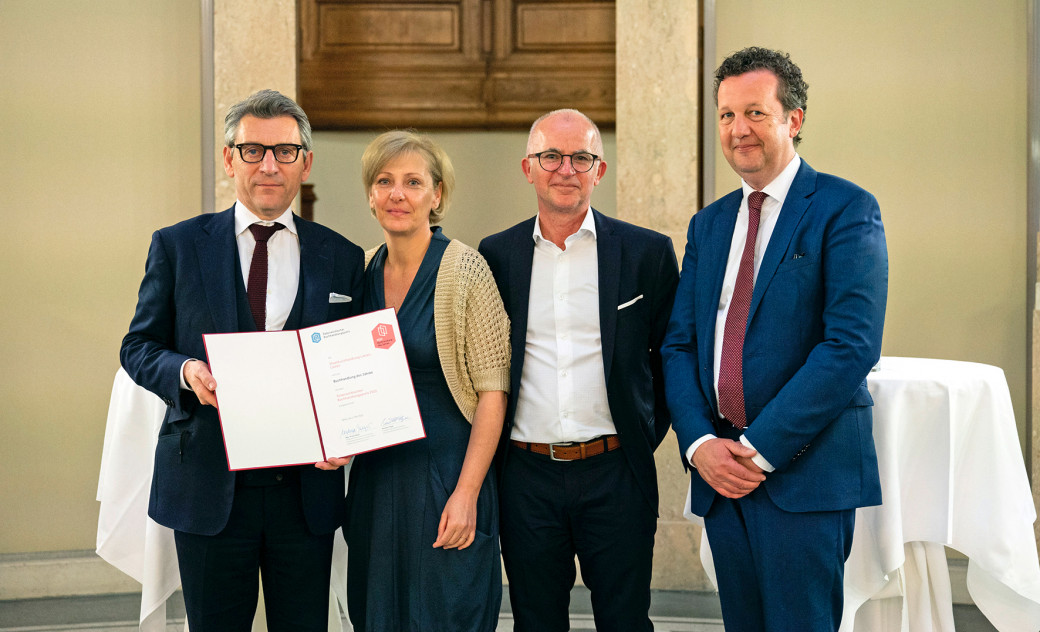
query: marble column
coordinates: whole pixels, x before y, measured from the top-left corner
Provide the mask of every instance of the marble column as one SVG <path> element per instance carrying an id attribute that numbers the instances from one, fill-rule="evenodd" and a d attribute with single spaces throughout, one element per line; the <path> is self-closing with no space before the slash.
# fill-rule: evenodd
<path id="1" fill-rule="evenodd" d="M 221 150 L 224 146 L 224 119 L 229 107 L 261 89 L 270 88 L 296 99 L 297 39 L 296 0 L 212 0 L 213 52 L 213 110 L 214 210 L 221 211 L 232 205 L 236 198 L 234 181 L 225 174 Z M 262 591 L 251 631 L 263 632 L 267 630 Z M 339 615 L 330 610 L 330 630 L 340 630 Z"/>
<path id="2" fill-rule="evenodd" d="M 681 261 L 689 219 L 698 208 L 699 148 L 699 24 L 698 3 L 681 0 L 631 0 L 617 3 L 617 160 L 617 214 L 620 219 L 657 230 L 671 237 Z M 698 559 L 701 529 L 681 517 L 689 480 L 680 463 L 675 436 L 671 432 L 656 453 L 661 502 L 654 561 L 653 588 L 664 590 L 713 590 Z"/>
<path id="3" fill-rule="evenodd" d="M 215 184 L 215 210 L 219 211 L 227 208 L 236 201 L 234 182 L 225 175 L 222 160 L 222 148 L 224 144 L 224 118 L 230 106 L 260 89 L 268 88 L 276 90 L 292 98 L 296 98 L 297 43 L 296 0 L 267 0 L 263 2 L 252 0 L 213 0 L 213 88 Z"/>

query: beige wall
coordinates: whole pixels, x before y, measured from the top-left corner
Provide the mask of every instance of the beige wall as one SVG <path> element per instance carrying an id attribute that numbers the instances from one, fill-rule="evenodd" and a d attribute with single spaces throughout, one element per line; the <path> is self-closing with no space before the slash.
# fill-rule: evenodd
<path id="1" fill-rule="evenodd" d="M 914 3 L 891 0 L 862 3 L 804 0 L 794 2 L 717 1 L 717 62 L 733 51 L 754 44 L 786 50 L 801 68 L 810 86 L 807 116 L 799 152 L 815 169 L 846 177 L 877 196 L 886 228 L 890 262 L 890 288 L 883 349 L 885 355 L 930 357 L 979 362 L 1002 367 L 1007 377 L 1021 434 L 1024 438 L 1026 382 L 1026 1 L 1022 0 L 982 3 L 971 0 Z M 720 151 L 716 167 L 716 193 L 720 196 L 740 185 Z"/>
<path id="2" fill-rule="evenodd" d="M 428 133 L 449 155 L 456 170 L 456 191 L 442 225 L 446 234 L 476 248 L 481 238 L 533 216 L 537 211 L 535 193 L 521 171 L 520 163 L 525 153 L 527 131 L 477 132 L 456 132 L 432 131 Z M 366 249 L 383 242 L 382 232 L 369 210 L 367 195 L 361 183 L 360 168 L 361 155 L 369 142 L 380 132 L 314 132 L 315 159 L 309 182 L 313 183 L 318 197 L 315 207 L 315 220 L 336 230 Z M 615 134 L 610 130 L 602 132 L 608 170 L 592 196 L 593 206 L 608 215 L 616 216 Z"/>
<path id="3" fill-rule="evenodd" d="M 119 343 L 131 318 L 151 231 L 195 213 L 200 201 L 199 98 L 199 9 L 197 3 L 174 0 L 151 1 L 3 0 L 0 4 L 0 72 L 4 122 L 0 127 L 0 145 L 7 147 L 2 161 L 4 244 L 0 251 L 0 391 L 4 436 L 0 444 L 2 527 L 0 531 L 0 553 L 93 548 L 97 516 L 96 489 L 109 393 L 118 362 Z"/>

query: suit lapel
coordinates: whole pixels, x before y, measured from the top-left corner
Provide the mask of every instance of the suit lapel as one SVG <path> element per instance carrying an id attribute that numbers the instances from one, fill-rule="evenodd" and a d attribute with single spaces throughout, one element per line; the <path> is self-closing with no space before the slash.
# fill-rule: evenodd
<path id="1" fill-rule="evenodd" d="M 202 284 L 214 326 L 218 332 L 234 332 L 238 330 L 237 305 L 234 274 L 240 273 L 241 268 L 238 264 L 238 250 L 234 232 L 234 206 L 223 212 L 211 216 L 210 221 L 204 223 L 196 237 L 195 243 Z"/>
<path id="2" fill-rule="evenodd" d="M 707 214 L 702 221 L 706 224 L 697 228 L 697 233 L 694 237 L 697 256 L 695 272 L 683 269 L 683 274 L 695 274 L 694 307 L 695 314 L 694 321 L 697 339 L 704 342 L 697 344 L 699 367 L 714 367 L 714 345 L 717 315 L 731 242 L 743 191 L 739 189 L 717 201 L 721 208 L 711 217 L 709 225 Z M 717 405 L 712 382 L 705 380 L 702 384 L 703 394 L 717 411 Z"/>
<path id="3" fill-rule="evenodd" d="M 751 322 L 765 292 L 785 254 L 796 229 L 811 203 L 811 196 L 815 191 L 817 173 L 803 160 L 784 201 L 757 274 L 750 306 L 748 323 Z"/>
<path id="4" fill-rule="evenodd" d="M 526 336 L 530 294 L 534 247 L 533 233 L 536 217 L 519 225 L 512 235 L 508 275 L 510 314 L 512 325 L 512 353 L 511 372 L 512 392 L 517 393 L 525 355 Z"/>
<path id="5" fill-rule="evenodd" d="M 706 242 L 705 252 L 698 255 L 698 267 L 707 271 L 702 281 L 703 286 L 697 296 L 697 312 L 696 322 L 701 323 L 702 329 L 698 333 L 699 340 L 714 341 L 717 316 L 731 243 L 743 192 L 739 190 L 722 201 L 723 207 L 714 217 L 712 226 L 708 227 L 710 237 Z M 701 362 L 714 364 L 713 343 L 709 345 L 700 345 L 702 352 Z"/>
<path id="6" fill-rule="evenodd" d="M 332 281 L 333 263 L 323 236 L 312 223 L 295 216 L 294 220 L 300 241 L 300 282 L 303 286 L 303 302 L 301 314 L 301 327 L 307 327 L 326 322 L 328 315 L 328 302 Z"/>
<path id="7" fill-rule="evenodd" d="M 612 364 L 617 318 L 617 307 L 622 299 L 619 295 L 622 247 L 614 232 L 614 227 L 596 210 L 592 208 L 597 234 L 596 242 L 598 270 L 598 288 L 602 353 L 606 382 L 609 383 Z"/>

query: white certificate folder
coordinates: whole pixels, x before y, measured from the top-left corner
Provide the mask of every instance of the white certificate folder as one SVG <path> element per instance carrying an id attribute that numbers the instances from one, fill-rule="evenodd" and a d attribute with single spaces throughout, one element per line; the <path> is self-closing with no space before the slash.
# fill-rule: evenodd
<path id="1" fill-rule="evenodd" d="M 230 471 L 312 463 L 374 450 L 426 437 L 425 435 L 394 309 L 385 309 L 300 330 L 214 334 L 203 335 L 210 367 L 217 385 L 216 392 L 219 414 Z"/>

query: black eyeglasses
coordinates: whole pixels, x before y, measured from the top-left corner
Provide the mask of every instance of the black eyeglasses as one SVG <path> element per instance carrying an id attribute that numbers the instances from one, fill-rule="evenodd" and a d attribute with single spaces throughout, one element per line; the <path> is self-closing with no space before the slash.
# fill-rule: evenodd
<path id="1" fill-rule="evenodd" d="M 581 173 L 587 172 L 591 170 L 599 156 L 588 152 L 577 152 L 573 154 L 563 154 L 557 151 L 551 150 L 548 150 L 528 155 L 527 158 L 537 158 L 540 167 L 547 172 L 555 172 L 562 166 L 564 158 L 570 158 L 571 165 L 574 171 Z"/>
<path id="2" fill-rule="evenodd" d="M 266 145 L 255 143 L 244 143 L 233 145 L 239 151 L 241 159 L 247 163 L 258 163 L 262 162 L 268 150 L 271 150 L 274 157 L 277 162 L 285 164 L 290 164 L 296 161 L 303 146 L 296 144 L 288 144 Z"/>

